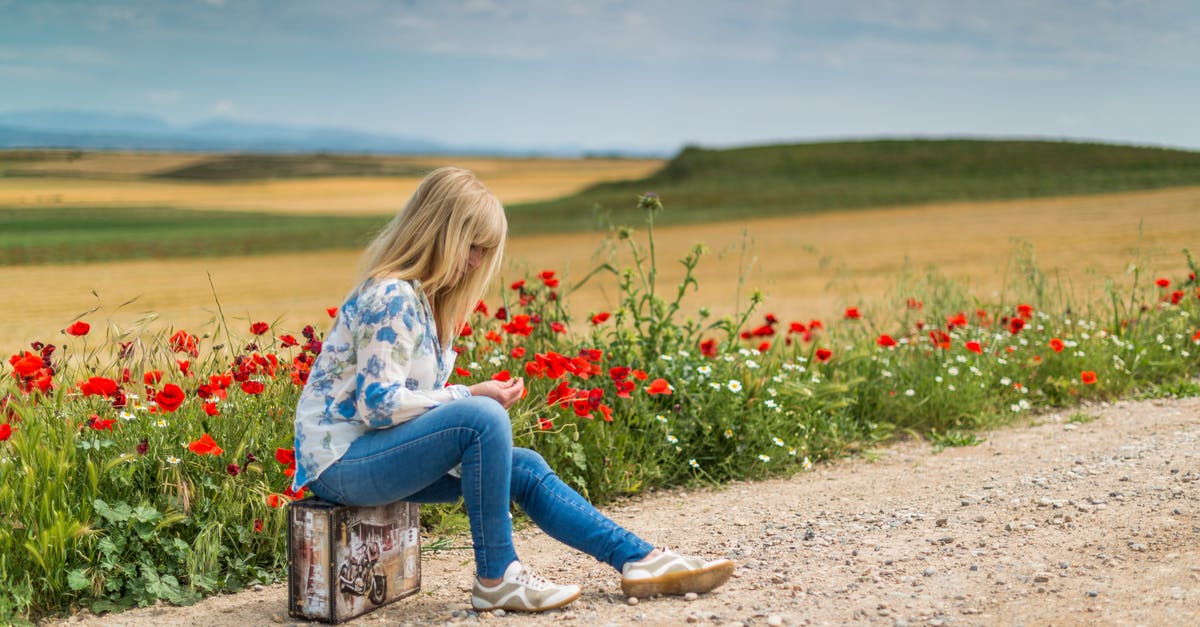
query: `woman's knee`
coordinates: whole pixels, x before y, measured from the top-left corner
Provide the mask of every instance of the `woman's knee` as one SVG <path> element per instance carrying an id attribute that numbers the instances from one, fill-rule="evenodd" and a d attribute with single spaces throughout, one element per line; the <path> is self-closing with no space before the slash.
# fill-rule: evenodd
<path id="1" fill-rule="evenodd" d="M 553 473 L 542 456 L 535 451 L 525 448 L 513 448 L 513 464 L 514 474 L 519 470 L 526 472 L 533 477 L 539 478 Z"/>
<path id="2" fill-rule="evenodd" d="M 511 420 L 506 410 L 495 399 L 479 396 L 473 396 L 454 402 L 461 403 L 462 409 L 466 411 L 475 427 L 482 432 L 496 433 L 511 440 Z"/>

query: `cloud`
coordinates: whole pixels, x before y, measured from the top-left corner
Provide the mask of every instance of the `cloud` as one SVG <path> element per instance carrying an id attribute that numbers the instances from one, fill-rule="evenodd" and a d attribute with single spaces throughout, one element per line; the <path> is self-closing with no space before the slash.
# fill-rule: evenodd
<path id="1" fill-rule="evenodd" d="M 221 99 L 212 107 L 212 113 L 216 115 L 226 116 L 231 115 L 235 112 L 235 108 L 232 102 L 226 99 Z"/>
<path id="2" fill-rule="evenodd" d="M 152 103 L 158 105 L 169 105 L 177 103 L 181 100 L 181 93 L 175 90 L 159 90 L 155 89 L 146 93 L 146 99 Z"/>

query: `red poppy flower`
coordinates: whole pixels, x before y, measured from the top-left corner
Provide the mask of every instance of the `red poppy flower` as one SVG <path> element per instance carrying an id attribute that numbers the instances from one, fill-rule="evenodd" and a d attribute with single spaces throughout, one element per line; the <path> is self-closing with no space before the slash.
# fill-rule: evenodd
<path id="1" fill-rule="evenodd" d="M 877 339 L 877 344 L 882 347 L 893 347 L 897 345 L 896 340 L 887 334 L 881 334 Z"/>
<path id="2" fill-rule="evenodd" d="M 158 370 L 153 370 L 151 371 L 146 371 L 143 375 L 143 380 L 146 385 L 155 385 L 162 381 L 162 372 Z"/>
<path id="3" fill-rule="evenodd" d="M 274 455 L 277 462 L 285 466 L 291 466 L 295 464 L 295 458 L 294 449 L 277 448 Z"/>
<path id="4" fill-rule="evenodd" d="M 502 329 L 509 334 L 529 336 L 533 330 L 530 324 L 531 318 L 529 315 L 521 314 L 513 317 L 512 321 L 502 326 Z"/>
<path id="5" fill-rule="evenodd" d="M 117 383 L 110 379 L 103 377 L 91 377 L 87 381 L 80 384 L 78 389 L 86 396 L 98 396 L 109 397 L 115 394 L 118 388 Z"/>
<path id="6" fill-rule="evenodd" d="M 613 381 L 616 389 L 616 395 L 621 398 L 629 398 L 633 390 L 636 389 L 636 385 L 633 381 L 623 380 L 618 381 Z"/>
<path id="7" fill-rule="evenodd" d="M 699 347 L 702 354 L 703 355 L 710 358 L 714 358 L 717 356 L 716 341 L 710 338 L 700 342 Z"/>
<path id="8" fill-rule="evenodd" d="M 553 321 L 550 325 L 552 330 L 556 333 L 566 333 L 566 328 L 564 324 L 557 321 Z"/>
<path id="9" fill-rule="evenodd" d="M 1183 299 L 1185 295 L 1183 291 L 1177 290 L 1172 292 L 1170 296 L 1170 300 L 1172 304 L 1179 304 Z"/>
<path id="10" fill-rule="evenodd" d="M 823 324 L 820 320 L 814 319 L 809 322 L 808 326 L 809 330 L 823 329 Z"/>
<path id="11" fill-rule="evenodd" d="M 549 430 L 553 428 L 553 424 L 552 420 L 544 418 L 538 418 L 539 430 Z"/>
<path id="12" fill-rule="evenodd" d="M 906 308 L 913 310 L 918 310 L 922 309 L 923 305 L 923 301 L 911 297 L 906 300 Z"/>
<path id="13" fill-rule="evenodd" d="M 190 361 L 184 360 L 177 360 L 177 364 L 179 368 L 181 373 L 185 376 L 191 376 L 190 369 Z"/>
<path id="14" fill-rule="evenodd" d="M 861 319 L 861 314 L 857 307 L 847 307 L 844 313 L 844 317 L 847 319 L 856 320 Z"/>
<path id="15" fill-rule="evenodd" d="M 507 370 L 503 370 L 493 375 L 492 379 L 500 382 L 508 381 L 512 379 L 511 373 Z"/>
<path id="16" fill-rule="evenodd" d="M 612 409 L 608 406 L 604 404 L 600 404 L 597 408 L 598 411 L 601 412 L 604 421 L 608 422 L 612 422 Z"/>
<path id="17" fill-rule="evenodd" d="M 26 351 L 23 356 L 14 355 L 10 360 L 10 364 L 13 366 L 15 374 L 19 377 L 24 378 L 28 378 L 33 376 L 43 368 L 43 359 L 39 356 L 33 353 Z"/>
<path id="18" fill-rule="evenodd" d="M 1055 352 L 1058 353 L 1062 351 L 1064 347 L 1064 344 L 1062 340 L 1058 338 L 1051 338 L 1048 343 L 1049 347 Z"/>
<path id="19" fill-rule="evenodd" d="M 1200 330 L 1197 330 L 1192 337 L 1192 341 L 1195 343 L 1200 344 Z"/>
<path id="20" fill-rule="evenodd" d="M 461 377 L 467 377 L 471 376 L 471 372 L 467 369 L 460 367 L 455 367 L 455 374 Z"/>
<path id="21" fill-rule="evenodd" d="M 1081 374 L 1081 379 L 1084 384 L 1088 385 L 1095 384 L 1098 380 L 1095 371 L 1083 371 Z"/>
<path id="22" fill-rule="evenodd" d="M 235 463 L 231 463 L 227 466 L 226 471 L 230 476 L 236 476 L 241 473 L 241 468 Z"/>
<path id="23" fill-rule="evenodd" d="M 510 352 L 511 357 L 515 359 L 519 359 L 524 357 L 526 353 L 526 348 L 519 346 L 515 346 Z"/>
<path id="24" fill-rule="evenodd" d="M 495 316 L 496 320 L 507 321 L 507 308 L 502 307 L 497 310 Z"/>
<path id="25" fill-rule="evenodd" d="M 283 335 L 279 337 L 281 346 L 285 348 L 289 347 L 298 346 L 298 341 L 294 336 L 290 335 Z"/>
<path id="26" fill-rule="evenodd" d="M 490 329 L 485 335 L 485 339 L 489 341 L 494 343 L 499 344 L 503 342 L 503 337 L 498 333 Z"/>
<path id="27" fill-rule="evenodd" d="M 469 337 L 474 333 L 472 328 L 469 324 L 465 323 L 459 333 L 459 337 Z"/>
<path id="28" fill-rule="evenodd" d="M 266 333 L 269 329 L 269 324 L 264 321 L 259 321 L 251 324 L 250 329 L 251 333 L 255 335 L 262 335 Z"/>
<path id="29" fill-rule="evenodd" d="M 1166 278 L 1160 278 L 1155 281 L 1156 285 L 1161 288 L 1166 288 L 1170 286 L 1170 281 Z"/>
<path id="30" fill-rule="evenodd" d="M 87 335 L 90 330 L 90 324 L 82 321 L 76 321 L 63 330 L 68 334 L 77 337 Z"/>
<path id="31" fill-rule="evenodd" d="M 206 415 L 211 416 L 217 416 L 221 414 L 215 402 L 208 402 L 203 404 L 203 409 Z"/>
<path id="32" fill-rule="evenodd" d="M 1033 310 L 1033 306 L 1026 304 L 1018 304 L 1017 309 L 1018 315 L 1025 320 L 1028 320 L 1032 318 Z"/>
<path id="33" fill-rule="evenodd" d="M 819 362 L 828 362 L 831 358 L 833 354 L 831 350 L 826 348 L 818 348 L 815 352 L 815 359 Z"/>
<path id="34" fill-rule="evenodd" d="M 771 346 L 771 342 L 763 342 L 758 345 L 759 346 L 755 349 L 761 353 L 765 353 L 769 350 Z"/>
<path id="35" fill-rule="evenodd" d="M 266 496 L 266 503 L 269 507 L 274 508 L 278 508 L 284 505 L 284 501 L 280 494 L 273 493 Z"/>
<path id="36" fill-rule="evenodd" d="M 254 532 L 258 533 L 262 532 L 264 527 L 264 523 L 262 519 L 255 519 L 253 524 L 253 528 Z"/>
<path id="37" fill-rule="evenodd" d="M 1019 333 L 1025 326 L 1025 320 L 1021 318 L 1017 317 L 1013 318 L 1009 321 L 1009 329 L 1011 334 L 1015 335 Z"/>
<path id="38" fill-rule="evenodd" d="M 473 313 L 478 313 L 484 316 L 487 316 L 489 312 L 488 308 L 483 300 L 478 301 Z"/>
<path id="39" fill-rule="evenodd" d="M 983 350 L 980 343 L 976 341 L 969 341 L 965 343 L 965 348 L 969 351 L 978 354 L 982 354 Z"/>
<path id="40" fill-rule="evenodd" d="M 337 316 L 339 309 L 338 307 L 330 307 L 326 309 L 327 314 L 330 318 L 334 318 Z"/>
<path id="41" fill-rule="evenodd" d="M 949 316 L 946 318 L 947 322 L 947 329 L 950 330 L 960 326 L 964 327 L 968 324 L 965 312 L 959 312 L 953 316 Z"/>
<path id="42" fill-rule="evenodd" d="M 591 317 L 591 322 L 593 325 L 597 325 L 601 324 L 606 321 L 610 318 L 610 313 L 606 312 L 600 312 Z"/>
<path id="43" fill-rule="evenodd" d="M 771 336 L 775 334 L 775 331 L 771 325 L 762 325 L 750 331 L 750 335 L 756 337 Z"/>
<path id="44" fill-rule="evenodd" d="M 791 322 L 789 326 L 789 333 L 803 333 L 807 332 L 807 328 L 805 324 L 798 322 Z"/>
<path id="45" fill-rule="evenodd" d="M 640 381 L 644 381 L 648 378 L 648 374 L 646 372 L 636 369 L 632 369 L 632 376 Z"/>
<path id="46" fill-rule="evenodd" d="M 115 419 L 104 419 L 96 414 L 91 414 L 89 417 L 88 426 L 92 429 L 98 431 L 106 430 L 111 431 L 113 430 L 113 426 L 116 421 Z"/>
<path id="47" fill-rule="evenodd" d="M 9 440 L 14 430 L 14 429 L 10 423 L 6 423 L 4 424 L 0 424 L 0 441 L 4 441 Z"/>
<path id="48" fill-rule="evenodd" d="M 218 456 L 224 452 L 222 448 L 218 446 L 209 433 L 204 433 L 199 439 L 188 444 L 188 449 L 192 452 L 198 455 L 209 455 Z"/>
<path id="49" fill-rule="evenodd" d="M 139 455 L 143 455 L 147 454 L 149 446 L 148 438 L 142 438 L 136 446 L 135 449 Z"/>
<path id="50" fill-rule="evenodd" d="M 557 404 L 564 407 L 576 397 L 578 391 L 570 387 L 566 380 L 562 381 L 553 389 L 547 394 L 546 405 L 551 406 Z"/>
<path id="51" fill-rule="evenodd" d="M 525 284 L 525 279 L 520 280 L 516 281 L 509 286 L 513 290 L 521 290 Z"/>
<path id="52" fill-rule="evenodd" d="M 669 395 L 673 393 L 671 386 L 664 378 L 657 378 L 651 382 L 645 389 L 648 394 L 653 395 Z"/>
<path id="53" fill-rule="evenodd" d="M 160 410 L 168 412 L 173 412 L 186 400 L 186 395 L 182 389 L 174 384 L 166 384 L 163 389 L 155 395 L 155 400 Z"/>
<path id="54" fill-rule="evenodd" d="M 250 395 L 257 395 L 262 393 L 264 389 L 264 384 L 258 381 L 249 380 L 241 383 L 240 386 L 244 392 Z"/>
<path id="55" fill-rule="evenodd" d="M 183 330 L 179 330 L 172 335 L 168 340 L 171 351 L 191 354 L 193 356 L 198 356 L 198 351 L 197 338 Z"/>

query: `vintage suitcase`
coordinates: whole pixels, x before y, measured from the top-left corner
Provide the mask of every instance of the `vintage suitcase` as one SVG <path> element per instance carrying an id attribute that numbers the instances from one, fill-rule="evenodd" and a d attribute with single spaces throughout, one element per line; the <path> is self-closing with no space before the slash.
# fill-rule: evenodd
<path id="1" fill-rule="evenodd" d="M 420 591 L 419 508 L 417 504 L 401 501 L 375 507 L 354 507 L 339 505 L 314 498 L 308 498 L 290 503 L 288 515 L 289 589 L 289 613 L 292 617 L 336 623 L 348 620 Z"/>

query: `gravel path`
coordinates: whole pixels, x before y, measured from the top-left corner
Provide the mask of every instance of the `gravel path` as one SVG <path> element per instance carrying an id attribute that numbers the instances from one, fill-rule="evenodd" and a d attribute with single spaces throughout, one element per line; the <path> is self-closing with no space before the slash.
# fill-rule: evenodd
<path id="1" fill-rule="evenodd" d="M 1036 417 L 1032 423 L 991 432 L 979 446 L 934 452 L 926 442 L 903 442 L 858 459 L 819 465 L 814 471 L 783 480 L 733 484 L 719 489 L 651 494 L 608 508 L 609 515 L 647 539 L 689 552 L 736 559 L 740 567 L 726 587 L 693 600 L 669 598 L 626 602 L 615 571 L 558 544 L 534 528 L 518 532 L 517 545 L 524 560 L 553 581 L 584 583 L 584 596 L 566 609 L 535 616 L 469 612 L 470 551 L 442 552 L 424 560 L 422 593 L 363 616 L 352 624 L 485 623 L 499 625 L 688 624 L 802 625 L 813 624 L 935 625 L 1020 624 L 1200 624 L 1200 398 L 1165 401 L 1120 402 L 1083 408 L 1096 420 L 1077 424 L 1068 420 L 1078 410 Z M 288 624 L 285 585 L 208 599 L 192 607 L 147 607 L 108 617 L 80 615 L 62 625 L 229 625 Z"/>

